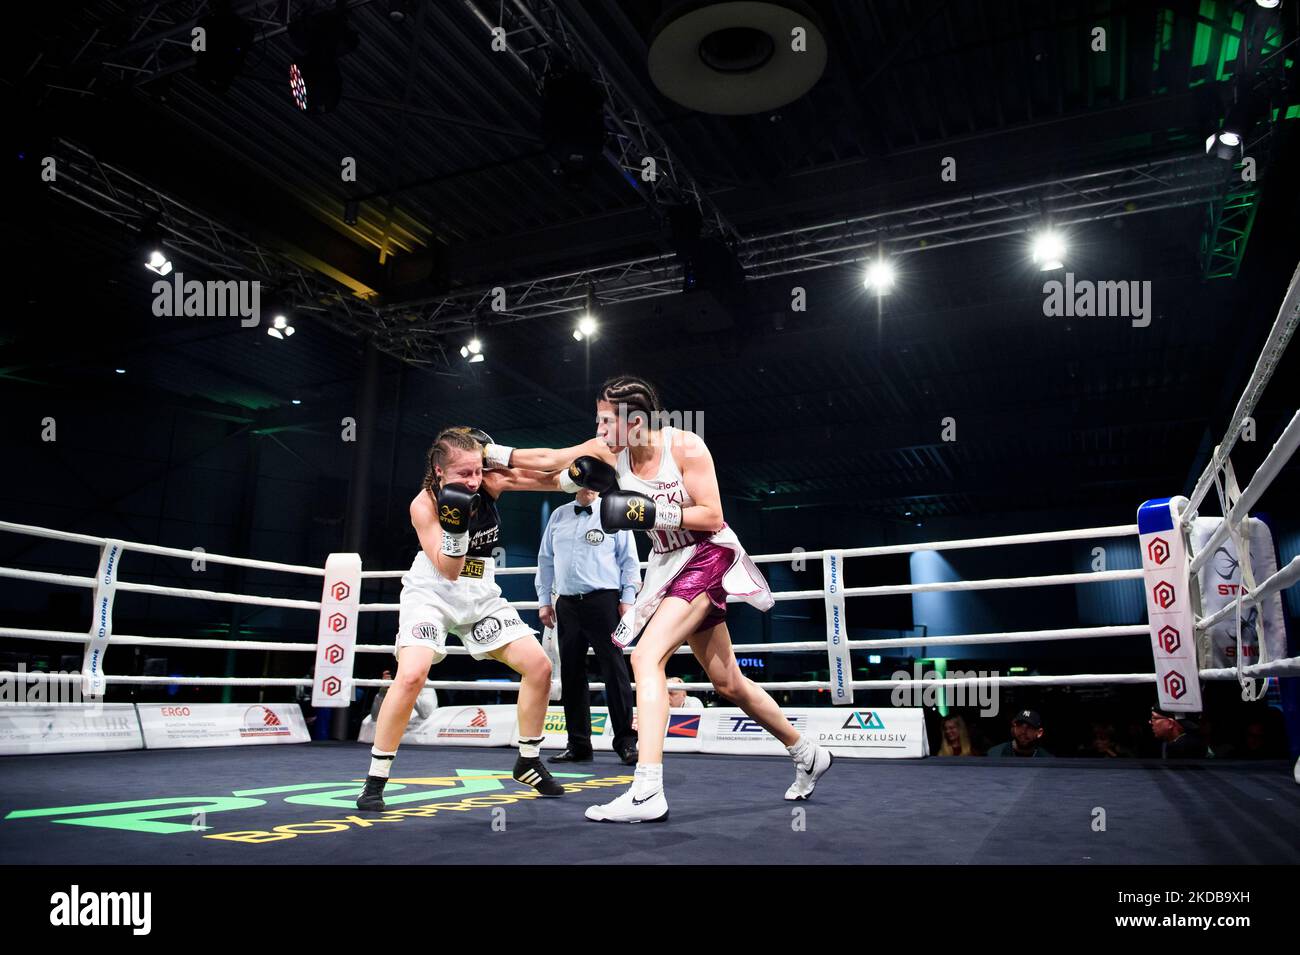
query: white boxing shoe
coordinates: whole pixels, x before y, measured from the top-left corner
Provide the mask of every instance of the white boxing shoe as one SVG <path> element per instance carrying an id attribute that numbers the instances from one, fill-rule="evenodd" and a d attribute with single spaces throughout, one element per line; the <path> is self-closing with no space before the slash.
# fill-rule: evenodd
<path id="1" fill-rule="evenodd" d="M 784 798 L 789 801 L 806 800 L 811 796 L 817 782 L 833 764 L 833 757 L 829 750 L 820 746 L 813 746 L 810 766 L 806 769 L 796 761 L 796 774 L 795 781 L 787 791 Z"/>
<path id="2" fill-rule="evenodd" d="M 637 784 L 633 784 L 629 789 L 610 803 L 590 806 L 585 811 L 586 818 L 592 821 L 622 823 L 659 822 L 668 819 L 669 811 L 662 785 L 651 794 L 638 799 L 634 796 Z"/>

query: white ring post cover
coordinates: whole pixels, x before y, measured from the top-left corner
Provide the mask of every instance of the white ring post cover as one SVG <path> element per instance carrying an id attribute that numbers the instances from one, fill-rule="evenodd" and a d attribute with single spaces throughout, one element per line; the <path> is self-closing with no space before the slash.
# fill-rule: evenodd
<path id="1" fill-rule="evenodd" d="M 321 604 L 314 675 L 312 705 L 316 707 L 346 708 L 351 701 L 361 584 L 362 563 L 359 554 L 332 554 L 327 558 Z"/>
<path id="2" fill-rule="evenodd" d="M 101 547 L 99 564 L 95 580 L 92 605 L 92 618 L 82 666 L 82 694 L 86 698 L 102 697 L 105 691 L 104 662 L 106 651 L 112 635 L 112 618 L 118 571 L 124 551 L 124 544 L 120 541 L 108 538 Z"/>
<path id="3" fill-rule="evenodd" d="M 846 622 L 843 572 L 844 560 L 843 551 L 828 551 L 823 554 L 824 595 L 827 635 L 827 644 L 832 703 L 836 705 L 853 705 L 854 699 L 851 659 Z"/>
<path id="4" fill-rule="evenodd" d="M 1137 514 L 1140 546 L 1143 563 L 1143 579 L 1160 707 L 1172 711 L 1201 712 L 1202 702 L 1194 634 L 1194 616 L 1188 552 L 1181 523 L 1181 511 L 1189 503 L 1185 496 L 1150 500 L 1140 506 Z"/>

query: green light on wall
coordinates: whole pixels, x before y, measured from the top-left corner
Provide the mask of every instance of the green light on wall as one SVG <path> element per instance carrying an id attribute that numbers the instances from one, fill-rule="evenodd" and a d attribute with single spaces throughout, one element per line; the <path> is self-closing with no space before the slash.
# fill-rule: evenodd
<path id="1" fill-rule="evenodd" d="M 1193 69 L 1205 66 L 1208 62 L 1214 29 L 1205 21 L 1213 22 L 1216 18 L 1216 0 L 1201 0 L 1198 13 L 1200 18 L 1196 24 L 1191 55 L 1191 65 Z"/>
<path id="2" fill-rule="evenodd" d="M 946 678 L 948 658 L 917 658 L 923 672 L 927 663 L 932 664 L 932 668 L 937 678 L 941 679 Z M 948 692 L 937 693 L 937 711 L 941 717 L 946 717 L 950 711 L 947 705 Z"/>

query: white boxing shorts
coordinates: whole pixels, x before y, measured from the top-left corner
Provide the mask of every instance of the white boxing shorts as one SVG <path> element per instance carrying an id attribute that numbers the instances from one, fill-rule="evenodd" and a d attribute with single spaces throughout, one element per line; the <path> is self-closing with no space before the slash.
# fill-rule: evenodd
<path id="1" fill-rule="evenodd" d="M 455 634 L 475 659 L 487 659 L 490 653 L 518 639 L 535 633 L 503 597 L 494 580 L 494 562 L 492 558 L 467 558 L 464 570 L 457 581 L 449 581 L 438 572 L 424 552 L 419 551 L 409 571 L 403 575 L 400 597 L 399 627 L 394 650 L 395 656 L 402 646 L 420 646 L 434 649 L 434 664 L 445 658 L 447 634 Z"/>

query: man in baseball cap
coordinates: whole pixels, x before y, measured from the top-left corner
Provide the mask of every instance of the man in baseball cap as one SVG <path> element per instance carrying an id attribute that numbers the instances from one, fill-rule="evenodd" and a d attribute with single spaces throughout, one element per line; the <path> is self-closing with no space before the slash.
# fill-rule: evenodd
<path id="1" fill-rule="evenodd" d="M 1026 709 L 1018 712 L 1011 721 L 1011 731 L 1012 739 L 989 749 L 987 756 L 992 757 L 1048 757 L 1052 755 L 1038 744 L 1044 732 L 1041 716 L 1037 711 Z"/>
<path id="2" fill-rule="evenodd" d="M 1201 735 L 1199 723 L 1193 714 L 1165 710 L 1157 706 L 1151 709 L 1150 725 L 1153 736 L 1161 743 L 1161 759 L 1204 758 L 1207 754 L 1206 743 Z"/>

